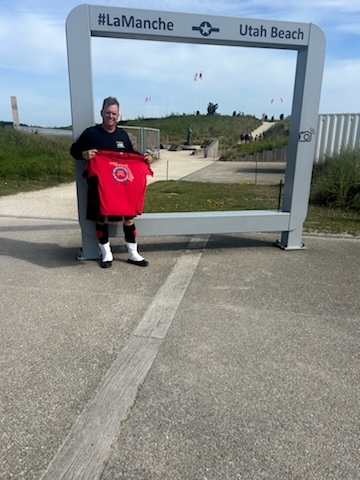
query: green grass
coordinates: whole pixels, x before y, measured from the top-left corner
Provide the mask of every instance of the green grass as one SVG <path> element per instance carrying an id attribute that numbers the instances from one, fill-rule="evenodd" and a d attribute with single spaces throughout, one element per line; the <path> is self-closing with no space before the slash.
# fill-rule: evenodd
<path id="1" fill-rule="evenodd" d="M 47 137 L 39 135 L 24 133 L 17 131 L 10 127 L 2 127 L 0 130 L 0 195 L 4 195 L 48 187 L 61 183 L 74 181 L 74 163 L 69 154 L 69 150 L 72 140 L 68 137 Z"/>
<path id="2" fill-rule="evenodd" d="M 352 211 L 340 208 L 330 208 L 322 206 L 309 204 L 307 217 L 304 223 L 304 231 L 314 233 L 332 234 L 347 235 L 360 236 L 360 218 L 359 214 L 352 210 Z"/>
<path id="3" fill-rule="evenodd" d="M 150 213 L 159 212 L 193 211 L 240 210 L 274 209 L 278 209 L 279 186 L 269 186 L 234 183 L 233 184 L 192 182 L 186 181 L 159 181 L 148 186 L 145 205 L 145 211 Z"/>

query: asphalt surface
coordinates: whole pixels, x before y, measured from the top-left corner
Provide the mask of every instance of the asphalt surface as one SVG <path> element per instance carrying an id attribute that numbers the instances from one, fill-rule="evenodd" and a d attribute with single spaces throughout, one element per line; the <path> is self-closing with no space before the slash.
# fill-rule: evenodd
<path id="1" fill-rule="evenodd" d="M 76 261 L 81 235 L 77 220 L 75 186 L 70 185 L 0 199 L 1 331 L 0 386 L 1 412 L 0 479 L 202 480 L 243 479 L 359 479 L 359 396 L 360 238 L 304 235 L 305 250 L 287 252 L 274 247 L 277 235 L 260 233 L 190 237 L 140 237 L 140 251 L 151 264 L 145 269 L 127 264 L 122 238 L 112 239 L 115 258 L 111 269 L 101 269 L 96 261 Z M 207 170 L 212 178 L 219 164 L 204 158 L 195 166 L 165 155 L 154 168 L 157 179 L 203 175 Z"/>

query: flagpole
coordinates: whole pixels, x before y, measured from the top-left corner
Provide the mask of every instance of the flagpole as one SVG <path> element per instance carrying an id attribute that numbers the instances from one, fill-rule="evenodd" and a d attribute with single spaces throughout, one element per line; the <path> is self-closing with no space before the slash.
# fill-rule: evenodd
<path id="1" fill-rule="evenodd" d="M 201 70 L 199 74 L 197 73 L 194 74 L 195 90 L 195 116 L 197 111 L 201 112 L 200 111 L 201 105 L 199 108 L 199 99 L 200 101 L 200 106 L 202 103 L 202 87 L 203 86 L 199 85 L 199 81 L 202 80 L 203 76 L 203 72 Z"/>

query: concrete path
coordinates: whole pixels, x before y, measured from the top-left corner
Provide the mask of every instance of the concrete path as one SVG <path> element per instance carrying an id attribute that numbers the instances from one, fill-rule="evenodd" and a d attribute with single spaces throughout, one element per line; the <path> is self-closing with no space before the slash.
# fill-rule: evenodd
<path id="1" fill-rule="evenodd" d="M 259 127 L 252 132 L 252 135 L 254 139 L 257 135 L 258 135 L 263 133 L 267 131 L 277 123 L 275 122 L 263 122 Z"/>
<path id="2" fill-rule="evenodd" d="M 141 251 L 151 264 L 145 270 L 128 264 L 121 239 L 114 239 L 114 264 L 110 270 L 102 270 L 96 261 L 76 261 L 81 236 L 77 220 L 74 185 L 0 198 L 0 329 L 0 418 L 1 424 L 0 479 L 202 480 L 237 479 L 350 480 L 358 478 L 360 442 L 359 431 L 359 401 L 360 239 L 325 236 L 304 236 L 306 251 L 285 252 L 273 246 L 277 235 L 257 234 L 162 237 L 140 238 Z"/>

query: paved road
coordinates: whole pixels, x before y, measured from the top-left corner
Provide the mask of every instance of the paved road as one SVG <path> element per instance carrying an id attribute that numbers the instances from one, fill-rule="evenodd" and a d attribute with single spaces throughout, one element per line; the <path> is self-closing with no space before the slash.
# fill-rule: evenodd
<path id="1" fill-rule="evenodd" d="M 10 479 L 193 480 L 246 479 L 358 479 L 359 456 L 359 379 L 360 239 L 325 236 L 305 236 L 306 251 L 285 252 L 274 247 L 275 234 L 255 234 L 140 238 L 141 250 L 151 265 L 143 270 L 126 263 L 126 254 L 121 239 L 114 239 L 114 267 L 103 271 L 96 261 L 75 261 L 81 238 L 76 216 L 75 185 L 0 199 L 1 333 L 0 403 L 1 409 L 0 479 Z"/>

